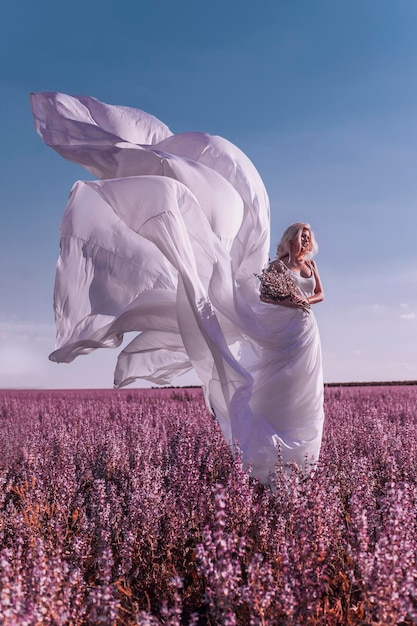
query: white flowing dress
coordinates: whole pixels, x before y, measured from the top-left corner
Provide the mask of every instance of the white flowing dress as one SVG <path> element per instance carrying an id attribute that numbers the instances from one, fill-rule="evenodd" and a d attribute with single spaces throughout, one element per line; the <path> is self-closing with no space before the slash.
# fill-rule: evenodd
<path id="1" fill-rule="evenodd" d="M 250 404 L 255 419 L 252 435 L 243 446 L 249 449 L 254 473 L 266 481 L 268 474 L 267 468 L 276 463 L 276 448 L 280 450 L 280 460 L 283 465 L 295 463 L 306 473 L 319 457 L 323 425 L 323 384 L 319 333 L 313 312 L 260 302 L 252 308 L 265 328 L 265 337 L 257 340 L 259 345 L 257 358 L 246 365 L 254 378 L 254 382 Z M 288 269 L 303 296 L 307 297 L 313 294 L 315 289 L 314 273 L 307 279 Z M 263 450 L 262 441 L 268 442 Z"/>
<path id="2" fill-rule="evenodd" d="M 141 110 L 105 104 L 93 98 L 48 92 L 30 96 L 36 128 L 43 141 L 65 158 L 85 167 L 97 180 L 75 182 L 61 223 L 61 250 L 57 265 L 54 300 L 57 331 L 56 348 L 49 358 L 57 362 L 69 362 L 96 349 L 119 347 L 126 332 L 137 332 L 135 338 L 118 354 L 114 384 L 118 388 L 142 378 L 160 385 L 169 385 L 174 377 L 194 369 L 199 376 L 208 406 L 213 411 L 233 452 L 239 447 L 245 464 L 258 479 L 267 483 L 274 474 L 280 448 L 283 463 L 294 462 L 304 469 L 307 462 L 318 460 L 323 417 L 320 342 L 313 314 L 259 302 L 258 280 L 254 275 L 267 263 L 269 247 L 269 200 L 260 175 L 245 154 L 224 138 L 196 132 L 173 134 L 165 124 Z"/>

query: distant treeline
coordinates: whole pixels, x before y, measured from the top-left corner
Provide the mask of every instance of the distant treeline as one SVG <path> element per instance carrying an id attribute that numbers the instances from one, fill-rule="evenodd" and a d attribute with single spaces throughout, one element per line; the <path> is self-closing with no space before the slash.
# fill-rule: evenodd
<path id="1" fill-rule="evenodd" d="M 404 380 L 402 381 L 379 381 L 357 382 L 332 382 L 324 383 L 324 387 L 350 387 L 377 386 L 406 386 L 417 385 L 417 380 Z M 176 386 L 156 387 L 152 387 L 152 389 L 187 389 L 200 388 L 200 385 L 189 385 L 185 386 Z"/>
<path id="2" fill-rule="evenodd" d="M 417 385 L 417 381 L 411 381 L 407 380 L 405 381 L 385 381 L 363 382 L 346 382 L 340 383 L 336 382 L 330 383 L 324 383 L 324 387 L 345 387 L 368 386 L 402 386 Z"/>

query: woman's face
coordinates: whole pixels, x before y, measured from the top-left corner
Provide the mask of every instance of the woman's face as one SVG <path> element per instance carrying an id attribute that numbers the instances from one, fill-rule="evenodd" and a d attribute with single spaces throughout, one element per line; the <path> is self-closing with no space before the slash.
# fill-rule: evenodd
<path id="1" fill-rule="evenodd" d="M 306 253 L 310 250 L 311 234 L 308 228 L 303 228 L 301 232 L 299 233 L 298 237 L 291 242 L 291 253 L 294 255 L 302 255 Z"/>
<path id="2" fill-rule="evenodd" d="M 309 251 L 310 246 L 311 236 L 310 232 L 307 228 L 303 228 L 300 236 L 300 240 L 301 252 L 305 253 Z"/>

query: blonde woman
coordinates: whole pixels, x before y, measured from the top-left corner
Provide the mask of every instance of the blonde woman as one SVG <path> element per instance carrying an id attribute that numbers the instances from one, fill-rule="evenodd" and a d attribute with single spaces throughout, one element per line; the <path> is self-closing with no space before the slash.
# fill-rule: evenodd
<path id="1" fill-rule="evenodd" d="M 260 350 L 252 371 L 254 382 L 250 405 L 252 410 L 256 427 L 253 432 L 252 464 L 256 475 L 262 475 L 262 468 L 268 465 L 256 449 L 263 449 L 263 454 L 269 457 L 269 464 L 273 461 L 272 442 L 279 453 L 283 467 L 297 466 L 306 475 L 317 464 L 321 445 L 323 422 L 323 383 L 320 339 L 317 325 L 311 306 L 323 300 L 324 294 L 317 267 L 312 257 L 318 249 L 310 224 L 296 223 L 286 229 L 277 248 L 277 257 L 269 265 L 267 271 L 289 279 L 293 288 L 292 296 L 281 299 L 274 299 L 261 295 L 259 304 L 254 308 L 265 330 L 265 339 L 259 341 Z M 264 473 L 262 482 L 269 482 Z"/>

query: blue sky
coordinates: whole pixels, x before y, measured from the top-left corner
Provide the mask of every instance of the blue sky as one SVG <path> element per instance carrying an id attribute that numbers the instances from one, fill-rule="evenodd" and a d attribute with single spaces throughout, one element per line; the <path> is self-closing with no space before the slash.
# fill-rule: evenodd
<path id="1" fill-rule="evenodd" d="M 413 0 L 272 0 L 256 2 L 245 0 L 118 0 L 88 0 L 59 3 L 48 0 L 3 0 L 0 33 L 1 209 L 0 250 L 0 387 L 111 387 L 116 351 L 99 351 L 65 366 L 49 363 L 47 357 L 54 347 L 52 296 L 56 260 L 59 252 L 59 225 L 73 181 L 90 176 L 43 145 L 34 130 L 29 103 L 30 91 L 61 91 L 65 93 L 91 95 L 106 102 L 142 108 L 163 120 L 173 131 L 200 130 L 225 136 L 246 152 L 262 175 L 271 200 L 271 255 L 282 230 L 292 221 L 310 221 L 321 247 L 317 258 L 327 299 L 315 307 L 322 337 L 325 381 L 417 379 L 417 36 L 417 3 Z"/>

